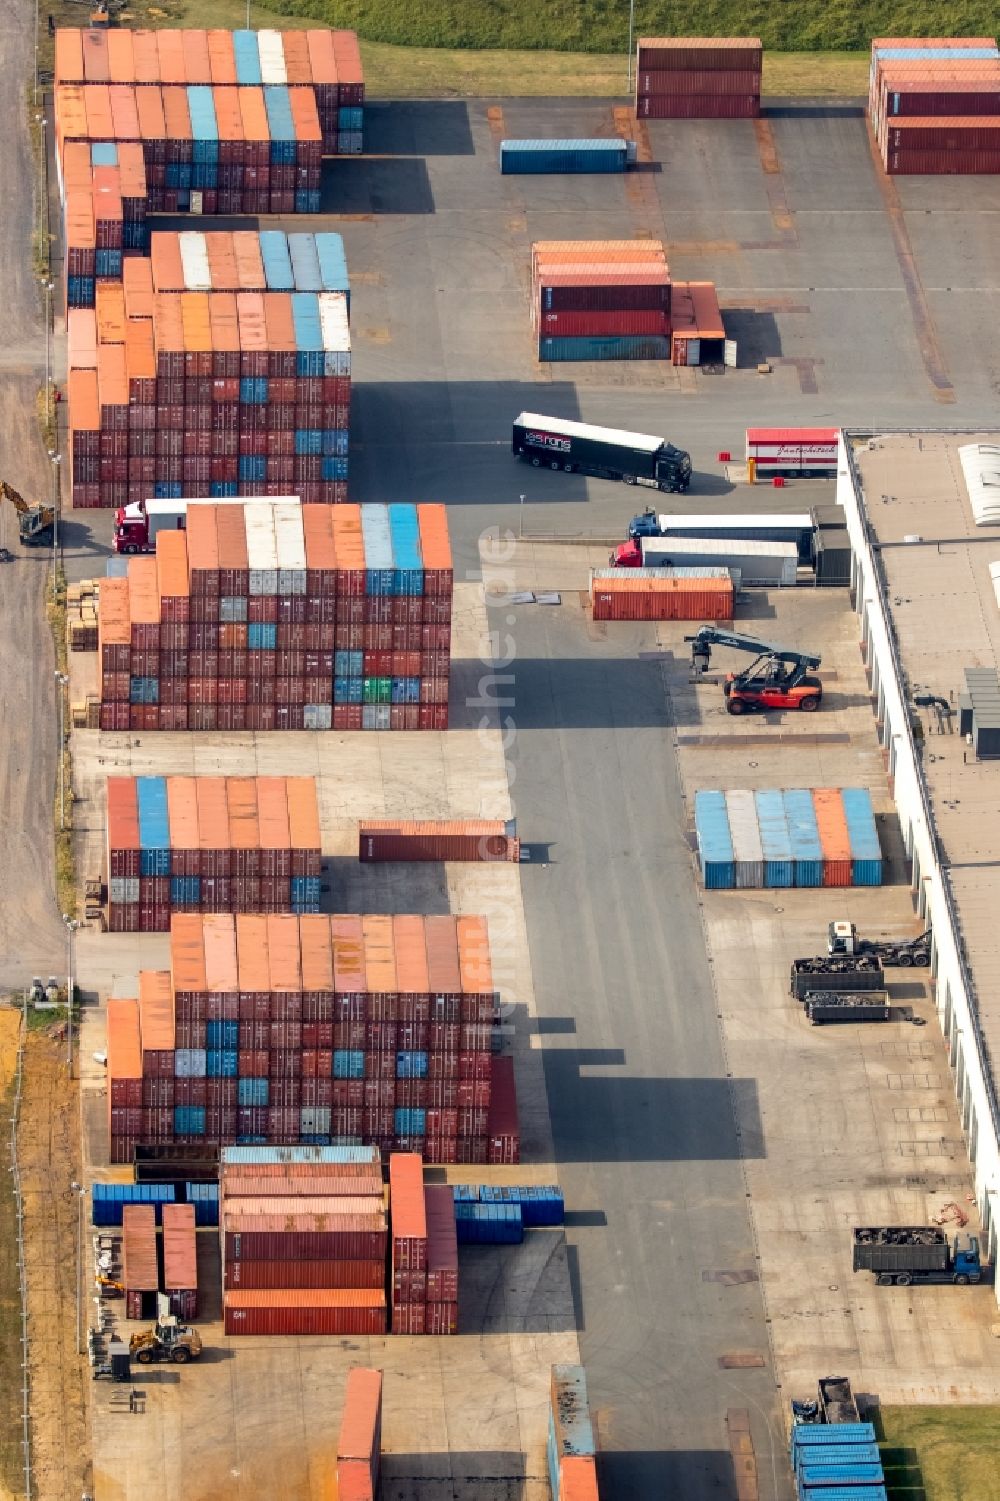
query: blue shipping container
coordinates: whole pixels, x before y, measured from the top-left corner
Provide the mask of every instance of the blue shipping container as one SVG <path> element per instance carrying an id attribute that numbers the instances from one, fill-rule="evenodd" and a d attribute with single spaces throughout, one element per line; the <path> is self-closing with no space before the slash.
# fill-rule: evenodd
<path id="1" fill-rule="evenodd" d="M 424 1136 L 426 1131 L 426 1110 L 418 1107 L 397 1107 L 394 1112 L 395 1130 L 397 1136 Z"/>
<path id="2" fill-rule="evenodd" d="M 291 298 L 296 342 L 296 374 L 301 377 L 319 376 L 323 374 L 324 358 L 323 341 L 317 293 L 293 293 Z"/>
<path id="3" fill-rule="evenodd" d="M 117 144 L 113 142 L 93 142 L 91 146 L 91 167 L 113 167 L 118 165 L 118 159 Z"/>
<path id="4" fill-rule="evenodd" d="M 174 1107 L 174 1116 L 175 1132 L 180 1135 L 205 1135 L 206 1108 L 202 1106 L 183 1105 Z"/>
<path id="5" fill-rule="evenodd" d="M 314 234 L 298 232 L 288 234 L 288 242 L 289 252 L 296 291 L 321 293 L 324 289 Z"/>
<path id="6" fill-rule="evenodd" d="M 187 94 L 192 131 L 193 157 L 194 162 L 217 163 L 219 155 L 219 136 L 212 87 L 208 85 L 188 85 Z"/>
<path id="7" fill-rule="evenodd" d="M 363 678 L 355 676 L 334 679 L 333 697 L 335 704 L 361 704 L 363 700 Z"/>
<path id="8" fill-rule="evenodd" d="M 263 90 L 270 135 L 270 162 L 275 165 L 294 165 L 296 161 L 296 133 L 292 115 L 288 88 L 284 85 L 266 85 Z"/>
<path id="9" fill-rule="evenodd" d="M 521 1244 L 523 1240 L 523 1224 L 520 1206 L 511 1204 L 488 1204 L 459 1202 L 455 1204 L 457 1239 L 459 1244 Z"/>
<path id="10" fill-rule="evenodd" d="M 206 1052 L 206 1073 L 208 1077 L 236 1077 L 238 1072 L 238 1053 L 233 1050 L 208 1048 Z"/>
<path id="11" fill-rule="evenodd" d="M 365 1070 L 365 1053 L 360 1050 L 346 1050 L 336 1049 L 333 1054 L 333 1077 L 343 1079 L 363 1079 Z"/>
<path id="12" fill-rule="evenodd" d="M 370 596 L 390 596 L 393 591 L 393 556 L 391 536 L 387 509 L 384 505 L 362 504 L 360 510 L 366 568 L 366 594 Z"/>
<path id="13" fill-rule="evenodd" d="M 795 862 L 795 886 L 800 887 L 821 887 L 823 880 L 823 854 L 811 791 L 807 789 L 788 789 L 783 792 L 784 811 Z"/>
<path id="14" fill-rule="evenodd" d="M 286 234 L 280 231 L 264 230 L 259 233 L 259 242 L 267 289 L 273 291 L 293 291 L 295 286 Z"/>
<path id="15" fill-rule="evenodd" d="M 996 47 L 967 47 L 945 48 L 931 46 L 914 48 L 875 48 L 879 61 L 956 61 L 962 59 L 973 61 L 988 61 L 1000 56 L 1000 50 Z"/>
<path id="16" fill-rule="evenodd" d="M 545 336 L 539 339 L 538 356 L 539 362 L 571 362 L 647 360 L 669 360 L 671 354 L 670 339 L 657 335 L 582 335 L 569 337 Z"/>
<path id="17" fill-rule="evenodd" d="M 799 1501 L 887 1501 L 887 1491 L 883 1484 L 861 1482 L 845 1486 L 821 1487 L 799 1484 L 797 1490 Z"/>
<path id="18" fill-rule="evenodd" d="M 859 1422 L 853 1423 L 797 1423 L 792 1427 L 791 1440 L 793 1449 L 844 1443 L 876 1443 L 874 1426 L 871 1422 Z"/>
<path id="19" fill-rule="evenodd" d="M 307 1164 L 314 1163 L 372 1163 L 378 1161 L 378 1148 L 359 1144 L 344 1144 L 325 1147 L 282 1146 L 266 1145 L 224 1147 L 220 1150 L 222 1164 L 285 1163 Z"/>
<path id="20" fill-rule="evenodd" d="M 239 1022 L 235 1020 L 209 1020 L 206 1024 L 206 1037 L 207 1047 L 211 1049 L 237 1049 L 239 1044 Z"/>
<path id="21" fill-rule="evenodd" d="M 272 622 L 251 622 L 247 628 L 247 634 L 248 650 L 276 650 L 276 640 L 277 624 Z"/>
<path id="22" fill-rule="evenodd" d="M 346 457 L 348 455 L 349 429 L 321 429 L 321 452 L 326 456 Z"/>
<path id="23" fill-rule="evenodd" d="M 794 863 L 782 792 L 776 789 L 767 789 L 754 792 L 759 833 L 764 861 L 765 886 L 771 888 L 794 887 Z"/>
<path id="24" fill-rule="evenodd" d="M 803 1466 L 798 1473 L 800 1482 L 807 1494 L 815 1493 L 819 1496 L 827 1487 L 870 1486 L 884 1486 L 884 1475 L 881 1464 L 848 1464 L 836 1466 Z"/>
<path id="25" fill-rule="evenodd" d="M 619 173 L 624 171 L 630 157 L 626 141 L 594 138 L 557 140 L 503 140 L 500 145 L 500 169 L 502 174 L 528 174 Z"/>
<path id="26" fill-rule="evenodd" d="M 881 886 L 883 878 L 882 856 L 870 793 L 866 788 L 843 788 L 841 794 L 849 837 L 852 860 L 852 883 L 856 886 Z"/>
<path id="27" fill-rule="evenodd" d="M 821 1446 L 800 1446 L 795 1451 L 795 1466 L 797 1470 L 804 1466 L 817 1467 L 838 1467 L 848 1464 L 869 1464 L 874 1465 L 880 1463 L 880 1453 L 876 1443 L 852 1443 Z"/>
<path id="28" fill-rule="evenodd" d="M 393 594 L 419 598 L 424 593 L 424 577 L 417 511 L 415 505 L 406 503 L 391 503 L 388 507 L 388 516 L 394 567 L 393 578 Z"/>
<path id="29" fill-rule="evenodd" d="M 260 85 L 262 81 L 257 36 L 255 32 L 248 30 L 238 30 L 233 32 L 233 45 L 235 61 L 236 81 L 241 86 Z"/>
<path id="30" fill-rule="evenodd" d="M 560 1225 L 564 1223 L 564 1201 L 562 1192 L 557 1186 L 501 1186 L 483 1185 L 477 1188 L 480 1203 L 498 1202 L 518 1204 L 521 1210 L 524 1227 L 534 1227 Z"/>
<path id="31" fill-rule="evenodd" d="M 396 1077 L 402 1079 L 424 1079 L 428 1078 L 429 1060 L 428 1051 L 401 1050 L 396 1053 Z"/>
<path id="32" fill-rule="evenodd" d="M 201 878 L 190 876 L 171 876 L 171 905 L 175 907 L 190 905 L 196 905 L 200 902 L 201 886 Z"/>
<path id="33" fill-rule="evenodd" d="M 319 233 L 314 236 L 321 277 L 324 291 L 343 292 L 347 297 L 349 310 L 349 280 L 347 263 L 342 236 L 334 233 Z"/>
<path id="34" fill-rule="evenodd" d="M 321 478 L 326 481 L 331 480 L 346 480 L 348 476 L 348 459 L 344 457 L 323 457 L 321 464 Z"/>
<path id="35" fill-rule="evenodd" d="M 269 1106 L 269 1078 L 244 1076 L 238 1079 L 238 1106 L 246 1108 L 258 1107 L 263 1108 Z"/>
<path id="36" fill-rule="evenodd" d="M 733 889 L 735 882 L 735 859 L 724 793 L 715 789 L 695 792 L 695 827 L 703 882 L 707 889 Z"/>

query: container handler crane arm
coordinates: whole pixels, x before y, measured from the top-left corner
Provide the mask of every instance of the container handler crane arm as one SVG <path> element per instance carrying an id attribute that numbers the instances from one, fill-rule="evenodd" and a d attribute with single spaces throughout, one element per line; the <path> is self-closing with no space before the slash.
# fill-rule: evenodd
<path id="1" fill-rule="evenodd" d="M 822 696 L 822 686 L 819 679 L 809 674 L 821 664 L 820 655 L 780 646 L 712 626 L 707 626 L 685 639 L 691 643 L 692 668 L 697 676 L 703 675 L 710 665 L 712 646 L 723 646 L 753 655 L 755 659 L 742 673 L 728 675 L 724 688 L 728 712 L 738 715 L 752 708 L 793 708 L 811 711 L 819 707 Z"/>

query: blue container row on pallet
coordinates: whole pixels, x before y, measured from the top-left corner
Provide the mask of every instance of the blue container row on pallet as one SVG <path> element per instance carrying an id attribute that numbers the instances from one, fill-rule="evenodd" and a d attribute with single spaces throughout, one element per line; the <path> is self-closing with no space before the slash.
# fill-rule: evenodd
<path id="1" fill-rule="evenodd" d="M 161 1223 L 161 1210 L 164 1203 L 192 1203 L 195 1207 L 195 1226 L 213 1226 L 218 1224 L 219 1188 L 215 1183 L 186 1182 L 182 1183 L 94 1183 L 91 1190 L 92 1222 L 97 1227 L 115 1227 L 123 1224 L 123 1209 L 126 1204 L 153 1204 L 157 1224 Z"/>
<path id="2" fill-rule="evenodd" d="M 695 796 L 695 825 L 700 868 L 706 889 L 847 886 L 877 886 L 883 883 L 883 861 L 870 793 L 864 788 L 822 789 L 700 790 Z"/>
<path id="3" fill-rule="evenodd" d="M 792 1426 L 790 1447 L 798 1501 L 885 1501 L 886 1494 L 884 1474 L 873 1424 L 861 1422 L 841 1423 L 797 1423 Z"/>
<path id="4" fill-rule="evenodd" d="M 560 1225 L 564 1223 L 565 1208 L 562 1191 L 557 1186 L 503 1186 L 481 1185 L 454 1185 L 455 1203 L 514 1204 L 520 1207 L 524 1228 Z"/>
<path id="5" fill-rule="evenodd" d="M 624 172 L 636 160 L 636 143 L 618 139 L 593 138 L 589 139 L 533 139 L 503 140 L 500 144 L 499 162 L 501 174 L 607 174 Z"/>

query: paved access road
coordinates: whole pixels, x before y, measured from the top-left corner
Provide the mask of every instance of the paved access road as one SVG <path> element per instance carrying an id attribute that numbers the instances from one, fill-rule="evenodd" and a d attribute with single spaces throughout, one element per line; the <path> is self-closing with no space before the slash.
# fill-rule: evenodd
<path id="1" fill-rule="evenodd" d="M 659 664 L 638 654 L 653 637 L 648 628 L 618 624 L 611 640 L 592 639 L 582 610 L 568 596 L 559 609 L 521 608 L 509 630 L 514 642 L 512 792 L 522 837 L 547 846 L 548 863 L 522 869 L 522 882 L 557 1164 L 569 1207 L 583 1217 L 568 1230 L 581 1342 L 610 1495 L 682 1495 L 690 1501 L 732 1493 L 733 1477 L 724 1424 L 726 1408 L 750 1408 L 762 1499 L 784 1496 L 787 1476 L 759 1285 L 716 1274 L 755 1272 L 736 1124 L 755 1126 L 754 1085 L 728 1082 L 688 845 L 679 822 L 682 806 Z M 749 1353 L 766 1357 L 765 1367 L 723 1370 L 720 1360 Z"/>

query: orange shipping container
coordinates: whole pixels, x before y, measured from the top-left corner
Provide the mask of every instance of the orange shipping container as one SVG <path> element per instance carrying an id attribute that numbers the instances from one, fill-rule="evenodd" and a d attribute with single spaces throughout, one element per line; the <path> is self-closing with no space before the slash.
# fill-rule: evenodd
<path id="1" fill-rule="evenodd" d="M 150 260 L 142 255 L 125 258 L 123 265 L 123 283 L 125 299 L 126 315 L 131 320 L 152 320 L 153 310 L 153 286 Z"/>
<path id="2" fill-rule="evenodd" d="M 139 850 L 140 844 L 136 778 L 128 776 L 107 777 L 107 829 L 109 850 Z"/>
<path id="3" fill-rule="evenodd" d="M 613 575 L 609 569 L 591 575 L 591 600 L 593 619 L 598 620 L 727 620 L 733 617 L 733 588 L 731 578 L 648 577 L 650 570 L 625 570 Z"/>
<path id="4" fill-rule="evenodd" d="M 167 134 L 163 103 L 162 92 L 158 87 L 136 88 L 136 103 L 141 141 L 165 141 Z"/>
<path id="5" fill-rule="evenodd" d="M 104 84 L 110 81 L 107 31 L 94 27 L 88 27 L 82 34 L 82 45 L 84 80 L 87 84 Z"/>
<path id="6" fill-rule="evenodd" d="M 241 348 L 244 353 L 258 352 L 265 353 L 268 347 L 264 311 L 264 299 L 261 293 L 237 293 L 237 311 Z"/>
<path id="7" fill-rule="evenodd" d="M 560 1501 L 599 1501 L 595 1456 L 565 1456 L 559 1460 L 559 1493 Z"/>
<path id="8" fill-rule="evenodd" d="M 229 863 L 228 852 L 224 859 L 225 869 L 215 869 L 215 862 L 205 858 L 215 852 L 227 852 L 231 849 L 231 841 L 225 781 L 223 777 L 201 776 L 195 779 L 198 811 L 199 846 L 202 852 L 202 876 L 209 877 L 228 874 Z"/>
<path id="9" fill-rule="evenodd" d="M 266 281 L 261 254 L 259 233 L 250 231 L 236 231 L 231 235 L 236 269 L 236 290 L 243 292 L 262 291 L 266 289 Z"/>
<path id="10" fill-rule="evenodd" d="M 267 942 L 272 992 L 302 993 L 302 982 L 299 942 L 298 919 L 292 915 L 267 914 L 266 918 Z"/>
<path id="11" fill-rule="evenodd" d="M 158 1290 L 158 1273 L 154 1206 L 150 1204 L 125 1204 L 123 1208 L 122 1265 L 122 1280 L 129 1292 L 154 1292 Z"/>
<path id="12" fill-rule="evenodd" d="M 203 917 L 198 914 L 173 913 L 171 919 L 170 945 L 171 959 L 171 972 L 175 996 L 180 993 L 204 994 L 207 990 Z M 183 780 L 170 778 L 168 782 L 168 806 L 171 790 L 171 782 Z M 171 835 L 173 844 L 173 828 L 171 824 Z"/>
<path id="13" fill-rule="evenodd" d="M 112 998 L 107 1003 L 107 1075 L 109 1083 L 107 1102 L 109 1122 L 111 1118 L 111 1110 L 121 1104 L 127 1108 L 129 1097 L 136 1099 L 136 1090 L 129 1091 L 126 1080 L 136 1084 L 142 1079 L 142 1065 L 139 1016 L 139 1004 L 137 1000 Z"/>
<path id="14" fill-rule="evenodd" d="M 300 143 L 321 143 L 323 138 L 313 89 L 299 88 L 290 88 L 289 97 L 296 140 Z"/>
<path id="15" fill-rule="evenodd" d="M 195 1223 L 195 1208 L 193 1204 L 168 1203 L 162 1206 L 164 1291 L 194 1290 L 198 1287 L 197 1266 L 197 1243 Z"/>
<path id="16" fill-rule="evenodd" d="M 219 545 L 217 525 L 217 512 L 221 508 L 211 504 L 198 504 L 187 507 L 186 528 L 188 535 L 188 556 L 192 579 L 192 594 L 217 595 L 219 591 Z"/>
<path id="17" fill-rule="evenodd" d="M 139 29 L 131 33 L 132 39 L 135 80 L 138 85 L 155 85 L 160 83 L 159 56 L 156 31 L 148 29 Z"/>
<path id="18" fill-rule="evenodd" d="M 157 586 L 161 601 L 166 598 L 186 598 L 189 594 L 189 588 L 186 535 L 183 530 L 170 531 L 166 529 L 157 536 L 156 545 Z"/>
<path id="19" fill-rule="evenodd" d="M 382 995 L 392 997 L 397 993 L 397 982 L 391 916 L 369 914 L 362 917 L 367 992 L 371 996 Z M 385 1013 L 371 1012 L 373 1019 Z"/>
<path id="20" fill-rule="evenodd" d="M 438 995 L 457 995 L 461 993 L 461 976 L 457 937 L 457 921 L 454 916 L 436 915 L 425 918 L 425 933 L 430 993 Z"/>
<path id="21" fill-rule="evenodd" d="M 133 84 L 135 80 L 135 68 L 132 33 L 127 27 L 110 29 L 106 34 L 107 40 L 110 81 L 115 84 Z"/>
<path id="22" fill-rule="evenodd" d="M 190 85 L 209 85 L 213 82 L 207 32 L 199 29 L 186 29 L 181 32 L 186 81 Z"/>
<path id="23" fill-rule="evenodd" d="M 68 310 L 67 325 L 68 366 L 70 370 L 87 369 L 96 371 L 97 357 L 97 327 L 95 310 L 88 308 L 76 308 Z"/>
<path id="24" fill-rule="evenodd" d="M 140 138 L 139 118 L 134 85 L 115 83 L 109 87 L 109 97 L 115 140 L 119 142 L 137 142 Z"/>
<path id="25" fill-rule="evenodd" d="M 105 647 L 129 646 L 131 639 L 130 612 L 130 590 L 127 578 L 103 579 L 100 591 L 98 610 L 98 625 L 99 645 L 102 655 Z"/>
<path id="26" fill-rule="evenodd" d="M 175 1012 L 170 972 L 166 971 L 154 971 L 142 970 L 139 975 L 139 998 L 140 1032 L 143 1055 L 153 1052 L 173 1052 L 175 1045 Z"/>
<path id="27" fill-rule="evenodd" d="M 282 33 L 282 49 L 288 86 L 312 84 L 313 80 L 310 58 L 307 33 L 303 31 L 287 31 Z"/>
<path id="28" fill-rule="evenodd" d="M 492 972 L 487 920 L 482 916 L 459 916 L 456 923 L 462 993 L 477 994 L 492 997 L 495 989 Z"/>
<path id="29" fill-rule="evenodd" d="M 206 989 L 210 992 L 223 993 L 236 993 L 239 988 L 235 922 L 234 915 L 228 914 L 203 914 Z"/>
<path id="30" fill-rule="evenodd" d="M 345 1480 L 350 1493 L 358 1484 L 363 1491 L 367 1481 L 367 1495 L 373 1496 L 377 1493 L 381 1451 L 382 1374 L 379 1370 L 354 1367 L 348 1372 L 337 1450 L 337 1479 L 341 1501 L 351 1501 L 351 1495 L 345 1493 Z"/>
<path id="31" fill-rule="evenodd" d="M 57 28 L 55 39 L 55 53 L 54 80 L 57 87 L 57 106 L 59 97 L 58 86 L 62 84 L 78 84 L 83 82 L 84 75 L 83 60 L 82 34 L 79 28 Z"/>
<path id="32" fill-rule="evenodd" d="M 96 286 L 95 303 L 95 311 L 98 341 L 103 344 L 124 344 L 126 333 L 126 316 L 124 290 L 122 283 L 99 281 Z"/>
<path id="33" fill-rule="evenodd" d="M 236 143 L 241 147 L 244 139 L 242 119 L 237 92 L 234 87 L 217 85 L 213 87 L 213 98 L 219 142 Z M 242 152 L 234 149 L 232 159 L 238 164 L 242 164 Z"/>
<path id="34" fill-rule="evenodd" d="M 270 143 L 270 138 L 268 120 L 262 87 L 240 86 L 238 91 L 244 138 L 247 143 Z"/>
<path id="35" fill-rule="evenodd" d="M 239 989 L 241 993 L 269 993 L 271 989 L 267 926 L 266 919 L 263 915 L 237 914 L 236 922 Z"/>
<path id="36" fill-rule="evenodd" d="M 133 397 L 133 382 L 143 380 L 154 381 L 156 373 L 156 362 L 153 344 L 152 323 L 148 320 L 130 320 L 126 325 L 126 373 L 129 384 L 129 398 L 131 403 Z"/>
<path id="37" fill-rule="evenodd" d="M 332 992 L 334 987 L 333 956 L 330 918 L 317 914 L 311 914 L 300 917 L 300 942 L 303 992 L 315 993 Z M 381 1171 L 377 1167 L 372 1169 L 381 1183 Z"/>
<path id="38" fill-rule="evenodd" d="M 233 32 L 217 29 L 207 31 L 207 40 L 212 84 L 218 86 L 233 86 L 237 83 L 233 38 Z"/>
<path id="39" fill-rule="evenodd" d="M 320 851 L 321 840 L 316 779 L 312 777 L 288 777 L 286 783 L 290 843 L 292 851 Z M 302 873 L 309 874 L 318 874 L 318 870 Z"/>
<path id="40" fill-rule="evenodd" d="M 184 332 L 184 345 L 186 353 L 210 353 L 212 349 L 211 322 L 209 314 L 209 292 L 183 292 L 180 298 L 182 323 Z"/>
<path id="41" fill-rule="evenodd" d="M 813 789 L 812 797 L 823 857 L 823 887 L 849 887 L 852 883 L 852 858 L 849 832 L 840 789 Z"/>
<path id="42" fill-rule="evenodd" d="M 137 129 L 136 138 L 131 141 L 121 141 L 118 146 L 118 152 L 120 175 L 120 189 L 123 200 L 135 198 L 145 199 L 147 192 L 147 184 L 142 147 Z"/>
<path id="43" fill-rule="evenodd" d="M 138 627 L 159 627 L 159 597 L 157 587 L 156 559 L 148 556 L 129 558 L 127 573 L 133 641 L 135 644 Z"/>
<path id="44" fill-rule="evenodd" d="M 428 995 L 430 987 L 424 930 L 425 922 L 422 916 L 401 914 L 393 917 L 393 938 L 396 957 L 398 994 Z"/>
<path id="45" fill-rule="evenodd" d="M 333 35 L 329 30 L 311 29 L 306 31 L 306 36 L 312 75 L 313 85 L 337 85 L 338 79 L 334 50 Z"/>
<path id="46" fill-rule="evenodd" d="M 71 140 L 66 142 L 62 158 L 64 187 L 67 195 L 76 191 L 90 192 L 92 185 L 92 169 L 90 144 L 83 140 Z"/>
<path id="47" fill-rule="evenodd" d="M 60 85 L 55 92 L 55 107 L 57 134 L 59 139 L 63 142 L 73 139 L 87 139 L 87 115 L 84 88 L 80 85 Z"/>
<path id="48" fill-rule="evenodd" d="M 214 353 L 238 353 L 240 349 L 239 332 L 235 293 L 212 293 L 209 299 L 209 311 L 212 347 Z M 223 526 L 224 519 L 232 512 L 234 525 L 238 525 L 239 535 L 243 537 L 245 550 L 245 530 L 242 507 L 217 507 L 217 526 L 220 550 L 220 569 L 235 565 L 227 565 L 223 559 L 223 537 L 232 535 Z M 222 587 L 223 582 L 220 576 L 220 593 L 236 592 Z"/>
<path id="49" fill-rule="evenodd" d="M 216 293 L 225 292 L 234 293 L 240 289 L 232 234 L 228 232 L 215 231 L 205 233 L 205 245 L 212 291 Z"/>
<path id="50" fill-rule="evenodd" d="M 158 231 L 151 236 L 150 260 L 153 289 L 157 292 L 180 292 L 184 287 L 184 276 L 180 250 L 180 240 L 178 232 L 168 231 Z"/>
<path id="51" fill-rule="evenodd" d="M 331 919 L 334 979 L 334 987 L 340 993 L 362 995 L 366 994 L 365 963 L 362 924 L 360 916 L 345 914 L 334 914 Z"/>
<path id="52" fill-rule="evenodd" d="M 253 777 L 237 778 L 226 778 L 226 793 L 231 845 L 235 851 L 257 851 L 259 847 L 259 827 L 257 814 L 256 783 Z M 240 935 L 238 928 L 237 933 L 239 950 Z"/>
<path id="53" fill-rule="evenodd" d="M 84 105 L 86 110 L 87 136 L 92 141 L 111 141 L 115 138 L 109 86 L 105 84 L 86 86 L 83 90 Z"/>
<path id="54" fill-rule="evenodd" d="M 268 777 L 258 777 L 257 782 L 257 796 L 261 844 L 262 850 L 275 851 L 289 851 L 291 847 L 286 784 L 284 778 Z"/>
<path id="55" fill-rule="evenodd" d="M 427 1231 L 422 1159 L 419 1153 L 391 1153 L 389 1160 L 390 1211 L 393 1245 L 393 1270 L 420 1270 L 425 1267 Z"/>
<path id="56" fill-rule="evenodd" d="M 185 87 L 171 87 L 163 86 L 160 91 L 162 100 L 166 135 L 168 140 L 184 142 L 192 140 L 192 132 L 187 91 Z M 157 36 L 162 37 L 168 33 L 160 32 Z"/>
<path id="57" fill-rule="evenodd" d="M 332 598 L 335 587 L 336 557 L 332 517 L 332 508 L 324 505 L 307 505 L 302 508 L 302 516 L 307 573 L 307 597 Z"/>
<path id="58" fill-rule="evenodd" d="M 170 843 L 177 872 L 181 874 L 196 874 L 200 872 L 200 854 L 196 778 L 185 776 L 167 776 L 168 823 Z M 175 923 L 180 919 L 176 913 L 173 919 Z M 200 948 L 203 963 L 203 941 Z M 188 915 L 184 915 L 184 921 L 188 921 Z"/>
<path id="59" fill-rule="evenodd" d="M 179 30 L 165 28 L 156 30 L 156 37 L 160 71 L 160 82 L 164 85 L 185 85 L 189 82 L 186 71 L 183 33 Z M 177 139 L 184 138 L 178 135 Z"/>

